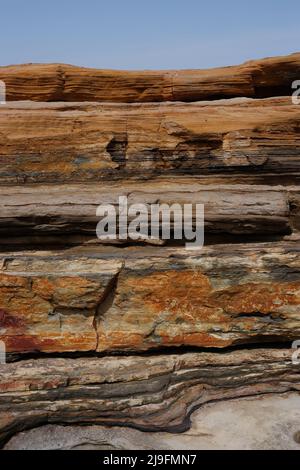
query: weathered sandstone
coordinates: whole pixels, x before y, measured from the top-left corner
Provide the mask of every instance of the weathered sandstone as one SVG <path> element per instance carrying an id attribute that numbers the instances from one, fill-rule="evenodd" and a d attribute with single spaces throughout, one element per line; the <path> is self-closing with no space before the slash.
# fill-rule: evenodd
<path id="1" fill-rule="evenodd" d="M 291 83 L 299 78 L 300 64 L 300 53 L 292 55 L 246 62 L 240 66 L 236 66 L 202 70 L 131 71 L 101 70 L 85 68 L 62 64 L 29 64 L 0 67 L 0 80 L 5 81 L 7 88 L 7 97 L 8 101 L 21 100 L 48 101 L 101 101 L 124 102 L 183 101 L 194 101 L 211 99 L 228 98 L 239 96 L 254 97 L 265 97 L 291 94 Z"/>
<path id="2" fill-rule="evenodd" d="M 220 401 L 206 404 L 191 415 L 191 429 L 179 434 L 164 432 L 148 432 L 126 427 L 100 426 L 96 425 L 79 427 L 74 425 L 61 426 L 53 424 L 41 426 L 28 431 L 21 432 L 16 435 L 5 445 L 4 450 L 148 450 L 279 450 L 299 450 L 300 395 L 296 393 L 291 392 L 282 394 L 267 394 L 260 396 Z"/>
<path id="3" fill-rule="evenodd" d="M 9 103 L 0 108 L 0 183 L 96 181 L 138 177 L 144 180 L 159 174 L 201 175 L 211 173 L 289 173 L 299 173 L 300 137 L 300 106 L 292 105 L 291 97 L 260 100 L 241 99 L 194 103 L 111 104 L 79 103 Z"/>
<path id="4" fill-rule="evenodd" d="M 190 414 L 201 405 L 212 401 L 299 390 L 300 386 L 299 366 L 292 366 L 290 350 L 257 349 L 248 351 L 237 351 L 224 354 L 216 353 L 193 353 L 178 355 L 162 355 L 139 357 L 117 357 L 69 359 L 57 358 L 21 361 L 0 366 L 1 373 L 0 392 L 0 438 L 3 442 L 17 431 L 34 427 L 49 423 L 78 424 L 112 424 L 133 426 L 139 429 L 157 431 L 184 431 L 190 427 Z"/>
<path id="5" fill-rule="evenodd" d="M 250 434 L 277 404 L 285 402 L 281 412 L 274 409 L 273 430 L 279 429 L 273 448 L 298 445 L 285 430 L 296 432 L 296 414 L 291 417 L 291 407 L 299 402 L 295 393 L 300 391 L 299 366 L 293 365 L 291 343 L 300 337 L 300 107 L 291 102 L 291 83 L 300 79 L 300 53 L 285 57 L 248 62 L 242 66 L 208 70 L 126 72 L 88 69 L 56 64 L 0 67 L 0 79 L 6 82 L 8 102 L 0 105 L 0 339 L 5 344 L 7 364 L 0 364 L 0 439 L 2 445 L 17 432 L 38 428 L 13 439 L 7 447 L 29 447 L 26 435 L 33 443 L 41 425 L 41 438 L 49 432 L 48 426 L 68 425 L 72 444 L 61 434 L 66 447 L 82 446 L 83 439 L 100 439 L 100 446 L 115 448 L 132 447 L 142 431 L 156 431 L 145 435 L 141 446 L 202 448 L 230 447 L 222 432 L 221 421 L 239 419 L 240 429 L 251 422 L 253 404 L 240 403 L 242 397 L 256 397 L 254 403 L 265 403 L 259 412 L 253 412 L 253 427 L 246 427 Z M 180 205 L 202 203 L 205 208 L 205 247 L 195 250 L 185 250 L 185 240 L 162 240 L 160 233 L 152 240 L 117 239 L 107 243 L 96 239 L 96 207 L 102 203 L 118 206 L 119 196 L 127 196 L 129 206 L 133 203 Z M 215 405 L 216 428 L 206 427 L 210 436 L 200 436 L 202 424 L 211 420 L 199 410 L 200 422 L 189 431 L 191 413 L 202 405 L 225 401 Z M 250 448 L 270 448 L 271 437 L 259 442 L 249 437 Z M 127 444 L 120 445 L 120 425 L 125 429 Z M 74 431 L 74 425 L 94 425 L 91 430 Z M 242 446 L 243 439 L 232 433 L 227 437 Z M 184 432 L 182 438 L 168 433 Z"/>
<path id="6" fill-rule="evenodd" d="M 78 237 L 81 236 L 80 242 L 96 239 L 96 227 L 100 217 L 96 217 L 96 210 L 99 204 L 111 204 L 115 206 L 117 216 L 119 211 L 119 196 L 128 196 L 128 205 L 144 203 L 150 209 L 150 204 L 180 204 L 175 212 L 175 222 L 171 216 L 172 227 L 177 226 L 184 204 L 204 204 L 205 214 L 205 227 L 206 239 L 211 234 L 252 235 L 263 236 L 288 234 L 295 228 L 300 227 L 300 193 L 299 184 L 294 186 L 253 184 L 242 184 L 243 180 L 236 184 L 213 183 L 208 179 L 178 177 L 174 178 L 160 178 L 145 182 L 100 183 L 57 185 L 23 185 L 16 190 L 16 186 L 0 186 L 1 207 L 0 212 L 0 245 L 46 244 L 52 241 L 58 244 L 78 244 Z M 151 219 L 150 213 L 145 222 L 149 236 Z M 121 244 L 122 240 L 111 240 L 111 244 Z M 167 223 L 166 219 L 159 223 L 160 228 Z M 123 243 L 132 242 L 128 237 Z M 129 224 L 133 217 L 128 217 Z"/>
<path id="7" fill-rule="evenodd" d="M 182 248 L 163 248 L 155 247 L 114 249 L 108 247 L 97 252 L 97 248 L 61 253 L 50 252 L 19 254 L 2 254 L 2 268 L 0 276 L 1 339 L 6 343 L 7 351 L 11 353 L 83 351 L 141 351 L 176 346 L 214 347 L 223 348 L 231 345 L 296 339 L 300 337 L 299 307 L 300 303 L 300 244 L 296 242 L 209 246 L 197 252 L 188 252 Z"/>

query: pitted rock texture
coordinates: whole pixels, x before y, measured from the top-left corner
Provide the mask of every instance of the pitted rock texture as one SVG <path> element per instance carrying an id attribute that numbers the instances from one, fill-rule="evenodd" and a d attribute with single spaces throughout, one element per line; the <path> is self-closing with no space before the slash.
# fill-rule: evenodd
<path id="1" fill-rule="evenodd" d="M 296 53 L 292 55 L 245 62 L 243 65 L 203 70 L 137 71 L 97 70 L 62 64 L 26 64 L 18 66 L 10 66 L 0 67 L 0 80 L 5 81 L 7 89 L 7 97 L 8 101 L 22 100 L 45 101 L 96 101 L 129 102 L 194 101 L 244 96 L 249 97 L 263 97 L 289 95 L 291 88 L 291 83 L 299 78 L 300 60 L 300 54 Z"/>

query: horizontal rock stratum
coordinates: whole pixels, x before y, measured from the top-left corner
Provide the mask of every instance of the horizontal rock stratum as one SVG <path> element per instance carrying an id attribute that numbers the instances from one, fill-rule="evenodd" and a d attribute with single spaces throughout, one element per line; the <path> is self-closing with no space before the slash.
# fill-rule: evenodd
<path id="1" fill-rule="evenodd" d="M 2 446 L 19 431 L 27 431 L 6 444 L 6 448 L 36 445 L 27 441 L 64 427 L 80 447 L 84 436 L 110 435 L 100 444 L 109 449 L 121 448 L 119 426 L 132 428 L 126 444 L 132 447 L 142 431 L 148 446 L 165 438 L 166 446 L 200 446 L 212 437 L 195 435 L 192 443 L 187 436 L 192 412 L 206 403 L 233 432 L 229 414 L 223 414 L 226 400 L 235 400 L 227 407 L 238 411 L 233 425 L 238 431 L 259 399 L 263 418 L 272 412 L 279 433 L 259 443 L 261 432 L 250 442 L 256 448 L 281 447 L 296 419 L 289 410 L 299 401 L 300 368 L 292 359 L 292 342 L 300 337 L 300 107 L 291 98 L 293 81 L 300 80 L 300 53 L 289 56 L 252 61 L 239 66 L 202 70 L 132 72 L 86 69 L 67 65 L 39 64 L 0 67 L 0 79 L 6 83 L 7 103 L 0 105 L 0 344 L 5 346 L 7 364 L 0 364 L 0 438 Z M 112 204 L 119 216 L 119 196 L 126 196 L 130 204 L 175 204 L 179 213 L 185 204 L 205 204 L 205 247 L 190 251 L 185 248 L 186 239 L 163 239 L 161 232 L 168 222 L 162 218 L 157 222 L 158 234 L 155 238 L 98 240 L 96 234 L 98 204 Z M 220 436 L 207 447 L 228 448 L 235 443 L 214 428 L 210 436 Z M 76 431 L 78 425 L 98 425 L 94 428 Z M 297 440 L 289 436 L 289 447 L 297 447 Z M 251 407 L 240 400 L 251 396 Z M 171 230 L 177 224 L 175 216 L 170 220 Z M 218 420 L 211 425 L 223 431 Z"/>
<path id="2" fill-rule="evenodd" d="M 205 404 L 191 415 L 191 428 L 182 433 L 172 433 L 165 431 L 147 432 L 123 426 L 93 425 L 86 425 L 82 426 L 50 424 L 18 433 L 5 445 L 4 450 L 145 450 L 153 449 L 160 450 L 221 450 L 299 450 L 299 427 L 300 413 L 299 409 L 300 399 L 299 392 L 270 393 L 259 396 L 242 397 L 238 399 L 228 399 Z"/>
<path id="3" fill-rule="evenodd" d="M 22 100 L 45 101 L 96 101 L 129 102 L 196 101 L 211 99 L 229 98 L 242 96 L 256 98 L 289 95 L 291 91 L 291 83 L 299 78 L 300 60 L 300 52 L 287 56 L 250 61 L 238 66 L 201 70 L 131 71 L 101 70 L 85 68 L 62 64 L 30 64 L 0 67 L 0 79 L 6 82 L 8 101 Z"/>
<path id="4" fill-rule="evenodd" d="M 144 204 L 151 209 L 151 204 L 167 204 L 176 209 L 171 220 L 172 227 L 177 226 L 181 223 L 180 213 L 184 208 L 184 204 L 204 204 L 206 241 L 210 241 L 218 236 L 219 241 L 224 241 L 224 236 L 230 241 L 229 235 L 234 236 L 237 242 L 242 235 L 265 238 L 288 235 L 300 225 L 300 190 L 296 180 L 291 187 L 289 177 L 278 177 L 277 184 L 265 185 L 258 179 L 250 184 L 249 180 L 241 176 L 237 179 L 200 178 L 192 177 L 154 178 L 149 181 L 131 181 L 94 183 L 21 185 L 16 193 L 15 185 L 0 186 L 1 207 L 0 212 L 0 245 L 21 246 L 29 247 L 39 244 L 55 243 L 59 245 L 72 245 L 95 240 L 97 223 L 100 219 L 96 215 L 97 207 L 101 204 L 112 204 L 119 214 L 119 196 L 127 196 L 128 204 Z M 120 245 L 134 242 L 128 238 L 123 240 L 111 240 L 110 244 Z M 169 242 L 158 238 L 154 240 L 145 239 L 145 243 L 164 244 Z M 168 217 L 156 224 L 167 229 Z M 147 218 L 147 226 L 149 235 L 151 218 Z M 128 218 L 129 224 L 133 216 Z"/>
<path id="5" fill-rule="evenodd" d="M 246 396 L 260 396 L 264 394 L 300 391 L 299 369 L 291 364 L 290 351 L 285 349 L 278 350 L 270 348 L 247 351 L 236 351 L 225 354 L 205 353 L 161 355 L 143 357 L 131 356 L 127 357 L 83 358 L 74 359 L 56 358 L 23 361 L 4 366 L 0 365 L 1 376 L 0 391 L 0 440 L 3 442 L 17 431 L 42 425 L 47 423 L 80 424 L 103 424 L 128 425 L 144 430 L 177 432 L 189 429 L 191 412 L 207 402 L 224 400 Z"/>
<path id="6" fill-rule="evenodd" d="M 300 139 L 300 106 L 292 104 L 291 97 L 257 100 L 239 99 L 194 103 L 133 104 L 45 103 L 9 103 L 1 106 L 0 119 L 1 152 L 0 157 L 0 183 L 97 181 L 137 177 L 147 179 L 156 175 L 198 175 L 214 173 L 230 174 L 234 172 L 250 173 L 299 173 Z"/>
<path id="7" fill-rule="evenodd" d="M 8 353 L 87 351 L 139 351 L 177 346 L 185 346 L 225 348 L 231 345 L 297 339 L 300 334 L 299 308 L 300 304 L 300 268 L 299 243 L 286 243 L 234 245 L 203 248 L 199 253 L 186 255 L 186 250 L 178 248 L 118 249 L 114 254 L 109 247 L 98 253 L 83 253 L 31 253 L 15 255 L 8 253 L 2 256 L 2 267 L 0 278 L 2 338 L 6 344 Z"/>

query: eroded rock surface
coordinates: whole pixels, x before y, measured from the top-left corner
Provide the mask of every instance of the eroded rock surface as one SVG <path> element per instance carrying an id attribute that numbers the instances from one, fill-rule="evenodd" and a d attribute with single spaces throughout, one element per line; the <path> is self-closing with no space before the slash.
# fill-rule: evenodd
<path id="1" fill-rule="evenodd" d="M 64 253 L 47 252 L 43 254 L 31 252 L 17 255 L 11 253 L 3 254 L 0 276 L 1 339 L 6 343 L 7 352 L 16 353 L 39 352 L 94 351 L 139 351 L 175 346 L 217 347 L 222 348 L 237 344 L 265 341 L 279 341 L 297 339 L 300 334 L 299 309 L 300 302 L 299 257 L 299 242 L 281 242 L 226 246 L 222 245 L 209 246 L 197 252 L 188 252 L 183 248 L 124 248 L 112 250 L 109 246 L 97 254 L 97 248 L 77 253 L 71 250 Z"/>
<path id="2" fill-rule="evenodd" d="M 109 424 L 130 425 L 143 430 L 162 431 L 183 431 L 189 428 L 190 413 L 202 404 L 212 401 L 238 397 L 299 390 L 299 366 L 292 366 L 291 351 L 282 349 L 255 349 L 225 353 L 192 353 L 188 354 L 144 356 L 65 359 L 60 358 L 32 360 L 27 360 L 0 366 L 1 373 L 0 392 L 0 437 L 3 441 L 18 431 L 48 423 L 81 424 Z"/>
<path id="3" fill-rule="evenodd" d="M 17 66 L 0 67 L 0 79 L 5 81 L 7 88 L 8 100 L 59 101 L 108 101 L 117 102 L 194 101 L 242 96 L 255 97 L 281 96 L 290 94 L 291 82 L 299 79 L 300 53 L 290 55 L 247 62 L 239 66 L 235 66 L 204 70 L 134 71 L 98 70 L 62 64 L 28 64 Z"/>
<path id="4" fill-rule="evenodd" d="M 0 212 L 0 245 L 34 245 L 38 240 L 46 245 L 49 240 L 58 244 L 77 244 L 80 236 L 82 242 L 95 239 L 97 224 L 101 218 L 95 214 L 99 204 L 112 204 L 119 216 L 119 197 L 127 196 L 128 205 L 141 203 L 151 210 L 151 204 L 167 204 L 171 207 L 177 208 L 170 218 L 172 228 L 181 226 L 184 204 L 203 204 L 205 212 L 205 233 L 208 238 L 212 234 L 222 234 L 219 238 L 224 244 L 224 236 L 229 235 L 237 236 L 246 235 L 265 237 L 286 235 L 291 233 L 295 227 L 300 227 L 300 190 L 296 180 L 293 186 L 283 179 L 279 184 L 268 185 L 256 183 L 251 184 L 241 177 L 238 181 L 212 181 L 208 178 L 195 178 L 177 177 L 173 178 L 156 178 L 148 182 L 127 182 L 54 185 L 41 184 L 33 185 L 22 185 L 16 193 L 15 186 L 0 186 L 1 205 Z M 156 222 L 157 234 L 157 243 L 159 240 L 159 231 L 169 223 L 169 218 Z M 150 215 L 145 220 L 147 235 L 151 235 L 150 221 L 153 225 Z M 112 240 L 110 244 L 132 243 L 129 237 L 122 240 Z M 134 217 L 130 216 L 126 229 Z M 192 220 L 195 224 L 195 209 Z M 147 243 L 154 243 L 151 239 Z"/>
<path id="5" fill-rule="evenodd" d="M 160 450 L 287 450 L 300 450 L 299 436 L 300 420 L 299 406 L 300 398 L 297 393 L 275 395 L 266 395 L 262 397 L 230 400 L 205 405 L 191 415 L 191 429 L 180 434 L 174 434 L 163 432 L 149 433 L 129 428 L 101 426 L 70 426 L 46 425 L 32 430 L 19 433 L 8 442 L 3 449 L 8 450 L 151 450 L 155 449 Z"/>
<path id="6" fill-rule="evenodd" d="M 9 103 L 1 106 L 0 121 L 1 152 L 0 157 L 0 183 L 97 181 L 136 177 L 146 179 L 159 174 L 201 175 L 210 173 L 255 172 L 299 172 L 300 129 L 300 106 L 294 105 L 289 97 L 258 100 L 240 99 L 190 103 L 153 103 L 140 105 L 134 104 L 98 103 Z"/>
<path id="7" fill-rule="evenodd" d="M 300 339 L 300 170 L 300 107 L 291 102 L 292 82 L 300 78 L 300 54 L 283 57 L 249 62 L 240 66 L 209 70 L 129 72 L 85 69 L 55 64 L 0 67 L 0 77 L 7 85 L 7 103 L 0 106 L 0 339 L 5 343 L 7 364 L 0 364 L 0 441 L 8 448 L 40 448 L 48 438 L 50 448 L 137 448 L 158 449 L 299 448 L 299 366 L 292 363 L 291 341 Z M 101 203 L 117 205 L 119 196 L 128 196 L 128 203 L 176 204 L 179 213 L 185 203 L 205 205 L 205 248 L 190 251 L 185 248 L 185 239 L 179 241 L 172 235 L 165 241 L 160 233 L 166 221 L 157 221 L 158 235 L 151 240 L 123 238 L 104 243 L 96 238 L 96 208 Z"/>

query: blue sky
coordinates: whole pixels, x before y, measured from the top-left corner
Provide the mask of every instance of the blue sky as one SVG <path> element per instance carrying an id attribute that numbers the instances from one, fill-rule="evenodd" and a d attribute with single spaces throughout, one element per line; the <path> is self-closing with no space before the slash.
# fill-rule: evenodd
<path id="1" fill-rule="evenodd" d="M 292 53 L 300 50 L 300 0 L 294 0 L 122 0 L 83 0 L 0 0 L 1 14 L 0 41 L 0 65 L 34 62 L 61 62 L 91 67 L 125 69 L 201 68 L 235 64 L 255 58 Z"/>

